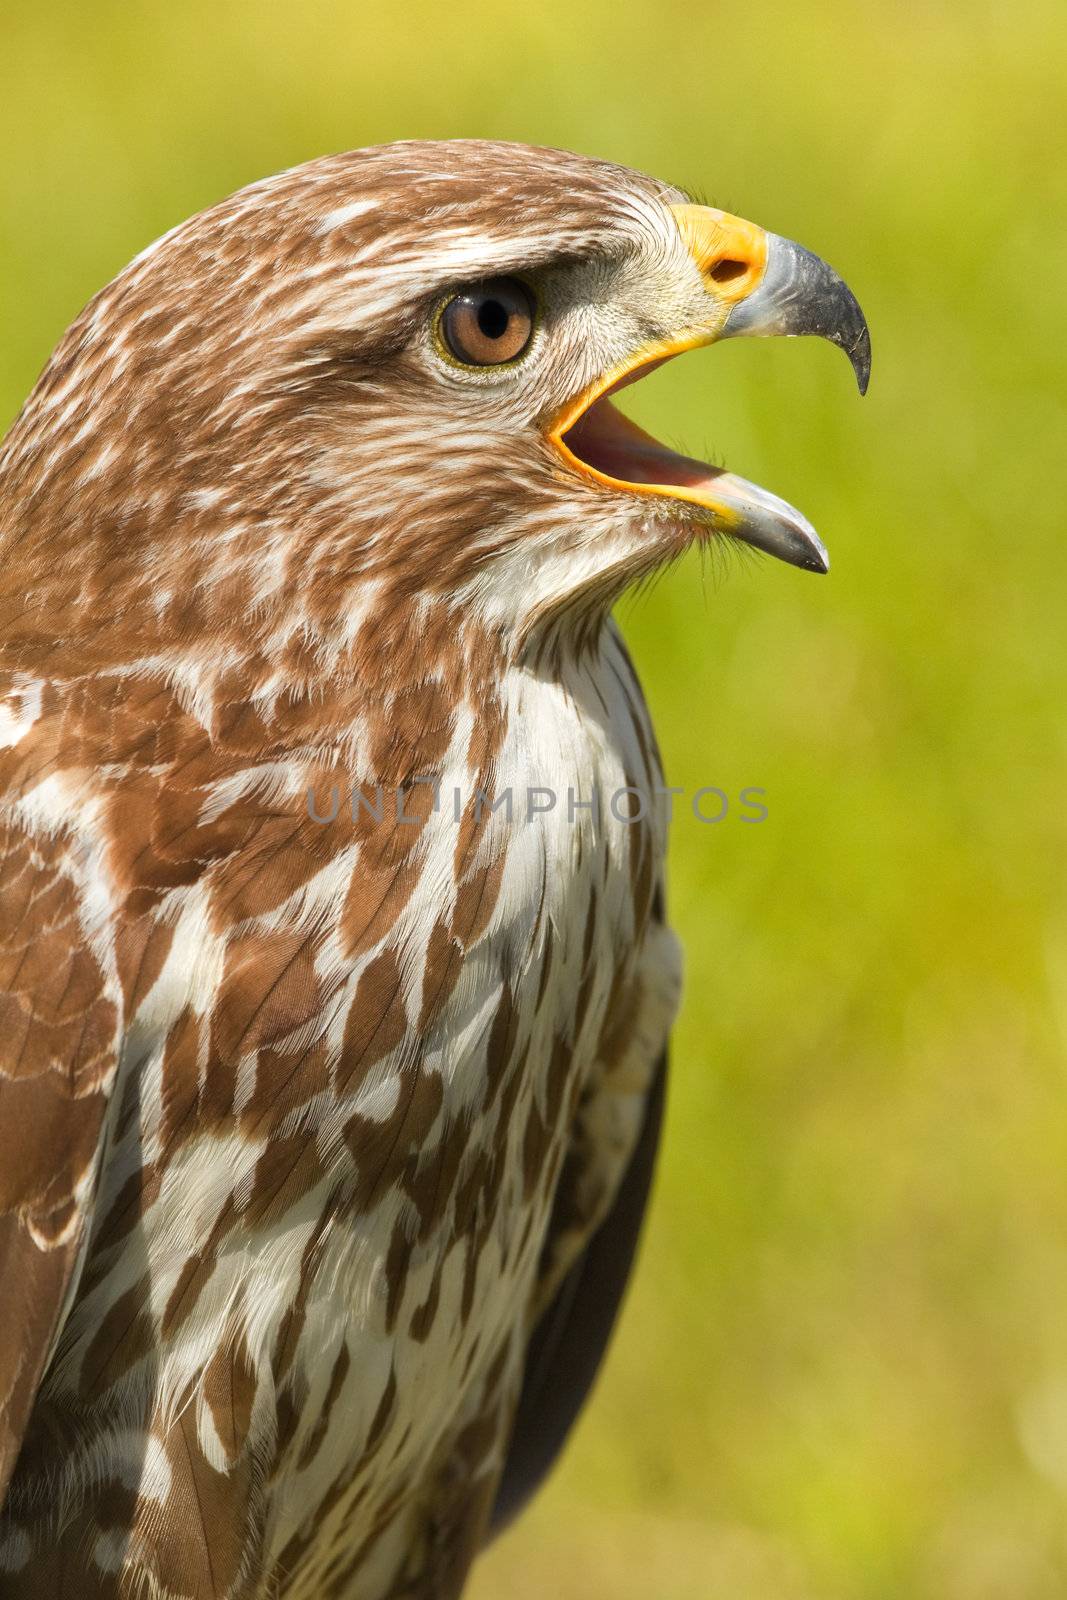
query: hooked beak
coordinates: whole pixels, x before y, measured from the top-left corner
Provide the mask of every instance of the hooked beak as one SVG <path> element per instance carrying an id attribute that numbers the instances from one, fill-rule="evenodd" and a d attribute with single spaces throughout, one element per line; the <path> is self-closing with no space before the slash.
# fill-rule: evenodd
<path id="1" fill-rule="evenodd" d="M 607 397 L 679 352 L 729 337 L 816 335 L 839 345 L 850 358 L 861 394 L 866 392 L 870 370 L 870 339 L 865 319 L 851 290 L 831 267 L 804 247 L 741 219 L 707 206 L 671 206 L 679 231 L 698 268 L 707 297 L 707 316 L 680 334 L 643 347 L 576 397 L 556 420 L 548 436 L 569 464 L 601 484 L 622 490 L 677 499 L 702 508 L 713 528 L 798 566 L 823 573 L 829 569 L 828 553 L 809 522 L 786 502 L 738 476 L 669 450 L 622 415 Z"/>

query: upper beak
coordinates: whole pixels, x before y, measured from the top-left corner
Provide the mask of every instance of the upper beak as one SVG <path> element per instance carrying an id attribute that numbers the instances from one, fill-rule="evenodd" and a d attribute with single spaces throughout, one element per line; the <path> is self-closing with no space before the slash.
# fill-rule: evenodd
<path id="1" fill-rule="evenodd" d="M 841 347 L 850 359 L 861 395 L 867 391 L 871 362 L 869 330 L 859 304 L 846 283 L 825 261 L 799 244 L 729 214 L 704 206 L 681 205 L 672 207 L 679 229 L 702 273 L 710 293 L 729 307 L 718 337 L 816 335 Z"/>
<path id="2" fill-rule="evenodd" d="M 574 399 L 557 418 L 549 436 L 569 462 L 603 484 L 686 501 L 704 508 L 712 524 L 727 534 L 809 570 L 828 571 L 828 554 L 808 520 L 784 501 L 732 473 L 675 454 L 623 417 L 608 400 L 609 394 L 674 354 L 724 338 L 745 335 L 819 335 L 840 346 L 850 359 L 861 393 L 866 391 L 870 369 L 870 342 L 866 322 L 852 291 L 832 268 L 807 249 L 735 216 L 702 205 L 671 206 L 680 233 L 700 271 L 706 292 L 706 315 L 682 333 L 646 346 Z"/>

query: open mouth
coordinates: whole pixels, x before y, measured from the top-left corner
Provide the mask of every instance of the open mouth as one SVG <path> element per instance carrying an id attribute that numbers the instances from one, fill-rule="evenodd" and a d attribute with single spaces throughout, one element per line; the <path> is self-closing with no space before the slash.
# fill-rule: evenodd
<path id="1" fill-rule="evenodd" d="M 637 354 L 627 365 L 606 375 L 568 406 L 548 436 L 570 467 L 607 490 L 665 497 L 701 508 L 710 529 L 757 547 L 793 565 L 823 573 L 829 570 L 829 555 L 809 522 L 790 504 L 729 471 L 672 451 L 620 412 L 609 396 L 639 379 L 680 351 L 708 342 L 704 337 L 669 346 L 655 346 Z"/>
<path id="2" fill-rule="evenodd" d="M 707 488 L 722 472 L 698 460 L 678 454 L 661 443 L 618 410 L 606 393 L 588 407 L 561 437 L 561 442 L 574 458 L 608 484 L 671 492 Z"/>

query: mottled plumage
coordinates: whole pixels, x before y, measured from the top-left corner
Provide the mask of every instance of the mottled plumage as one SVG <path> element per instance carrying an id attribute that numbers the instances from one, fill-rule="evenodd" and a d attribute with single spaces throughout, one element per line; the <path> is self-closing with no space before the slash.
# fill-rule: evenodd
<path id="1" fill-rule="evenodd" d="M 179 227 L 133 261 L 69 329 L 0 451 L 0 1254 L 7 1309 L 0 1331 L 0 1589 L 14 1600 L 42 1597 L 454 1597 L 491 1520 L 516 1508 L 553 1455 L 591 1379 L 626 1276 L 656 1140 L 663 1054 L 680 987 L 677 946 L 663 919 L 663 779 L 644 701 L 609 611 L 619 592 L 700 537 L 747 536 L 728 475 L 722 499 L 608 480 L 601 445 L 556 437 L 573 408 L 644 352 L 711 341 L 743 297 L 695 248 L 681 192 L 618 168 L 559 152 L 463 142 L 397 145 L 326 159 L 255 185 Z M 539 318 L 526 358 L 498 368 L 460 366 L 439 347 L 434 308 L 460 285 L 517 273 L 536 296 Z M 551 810 L 527 806 L 529 786 L 553 790 Z"/>

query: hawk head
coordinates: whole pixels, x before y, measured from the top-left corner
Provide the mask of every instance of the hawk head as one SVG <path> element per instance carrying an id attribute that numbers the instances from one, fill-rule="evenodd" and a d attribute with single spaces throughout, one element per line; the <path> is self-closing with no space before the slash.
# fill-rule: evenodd
<path id="1" fill-rule="evenodd" d="M 824 547 L 799 512 L 736 476 L 672 452 L 622 417 L 609 396 L 675 353 L 738 334 L 819 334 L 844 347 L 864 389 L 869 366 L 868 332 L 855 299 L 840 278 L 807 250 L 635 172 L 563 152 L 502 143 L 413 141 L 326 158 L 251 186 L 178 227 L 144 252 L 90 304 L 65 337 L 4 446 L 0 514 L 22 562 L 7 565 L 8 603 L 19 611 L 11 636 L 30 655 L 56 641 L 94 666 L 208 639 L 216 656 L 286 651 L 338 666 L 369 610 L 397 620 L 377 644 L 404 643 L 432 607 L 447 628 L 474 620 L 510 654 L 545 634 L 598 622 L 623 588 L 697 540 L 738 539 L 813 570 L 826 570 Z"/>

